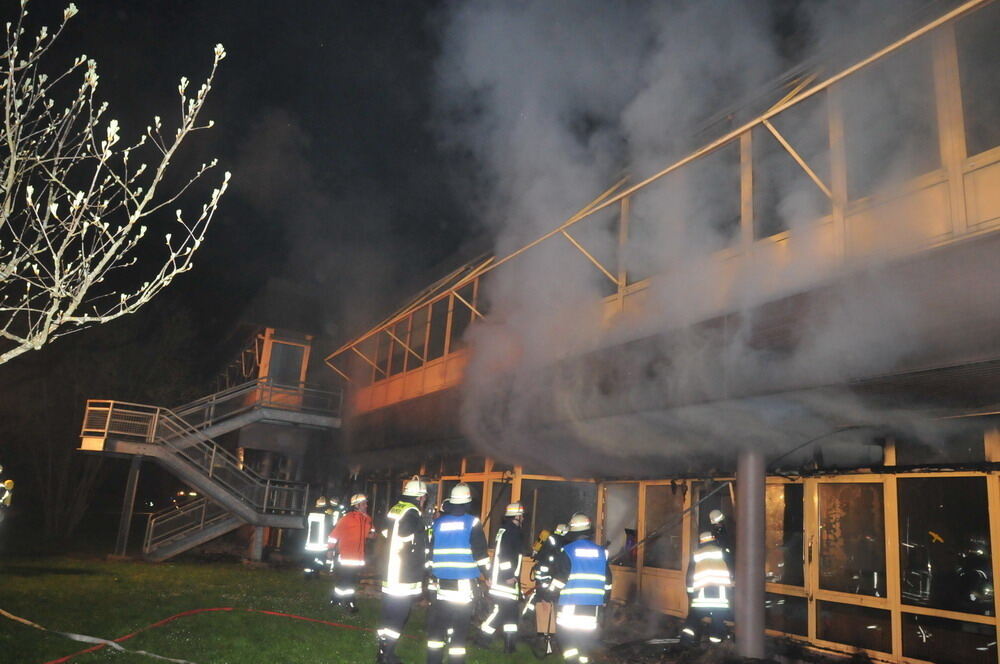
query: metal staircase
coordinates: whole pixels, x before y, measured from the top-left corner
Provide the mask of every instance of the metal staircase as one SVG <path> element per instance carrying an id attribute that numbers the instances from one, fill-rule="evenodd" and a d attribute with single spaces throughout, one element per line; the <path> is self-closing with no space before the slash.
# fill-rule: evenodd
<path id="1" fill-rule="evenodd" d="M 139 455 L 154 459 L 206 498 L 180 508 L 172 508 L 150 518 L 144 543 L 144 554 L 155 560 L 162 560 L 227 532 L 242 524 L 301 529 L 308 502 L 308 488 L 306 484 L 262 477 L 244 466 L 239 459 L 211 438 L 254 422 L 266 421 L 327 428 L 339 427 L 340 398 L 338 394 L 313 389 L 276 386 L 267 379 L 260 379 L 208 396 L 174 410 L 162 407 L 109 400 L 88 400 L 81 435 L 81 450 L 124 455 Z"/>

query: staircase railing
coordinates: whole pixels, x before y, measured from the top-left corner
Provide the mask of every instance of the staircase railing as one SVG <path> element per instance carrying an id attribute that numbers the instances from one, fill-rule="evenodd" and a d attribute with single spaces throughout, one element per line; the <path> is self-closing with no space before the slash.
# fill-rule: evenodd
<path id="1" fill-rule="evenodd" d="M 232 518 L 232 514 L 219 504 L 203 497 L 180 506 L 172 506 L 151 515 L 148 522 L 143 543 L 143 553 L 147 554 L 164 545 L 183 538 L 194 532 L 201 531 L 214 525 Z"/>
<path id="2" fill-rule="evenodd" d="M 259 512 L 268 513 L 302 514 L 306 510 L 307 484 L 262 477 L 242 465 L 237 458 L 169 409 L 141 404 L 103 400 L 88 400 L 82 435 L 105 438 L 112 436 L 132 441 L 158 445 L 168 450 L 187 465 L 224 488 L 229 493 Z"/>
<path id="3" fill-rule="evenodd" d="M 247 382 L 206 396 L 174 409 L 174 413 L 197 428 L 205 428 L 253 409 L 262 407 L 330 415 L 335 417 L 340 415 L 342 400 L 342 392 L 319 389 L 302 383 L 295 385 L 276 384 L 272 378 L 267 377 Z"/>

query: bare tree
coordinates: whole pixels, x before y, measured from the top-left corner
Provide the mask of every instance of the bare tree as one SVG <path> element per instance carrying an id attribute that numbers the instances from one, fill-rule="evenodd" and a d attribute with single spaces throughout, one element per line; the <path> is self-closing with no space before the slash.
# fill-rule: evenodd
<path id="1" fill-rule="evenodd" d="M 193 216 L 173 207 L 184 192 L 217 162 L 206 163 L 172 187 L 164 183 L 169 165 L 187 135 L 214 125 L 198 119 L 225 51 L 217 44 L 210 75 L 195 93 L 188 93 L 189 81 L 183 76 L 177 88 L 181 110 L 176 128 L 167 130 L 157 115 L 139 138 L 123 148 L 118 120 L 106 118 L 108 105 L 96 98 L 99 79 L 96 62 L 82 55 L 52 77 L 42 72 L 41 63 L 78 9 L 71 3 L 64 11 L 59 26 L 52 33 L 44 25 L 30 35 L 26 23 L 28 0 L 21 0 L 18 19 L 6 24 L 6 49 L 0 57 L 0 91 L 3 95 L 4 112 L 0 132 L 0 364 L 64 335 L 135 312 L 191 266 L 193 255 L 202 241 L 230 177 L 228 172 Z"/>

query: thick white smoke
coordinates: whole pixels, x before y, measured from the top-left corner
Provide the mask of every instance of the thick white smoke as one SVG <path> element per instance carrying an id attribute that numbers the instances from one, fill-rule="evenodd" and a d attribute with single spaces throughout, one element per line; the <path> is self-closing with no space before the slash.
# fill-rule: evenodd
<path id="1" fill-rule="evenodd" d="M 647 187 L 631 199 L 629 243 L 619 255 L 615 205 L 572 227 L 569 232 L 609 269 L 652 278 L 644 306 L 606 326 L 600 302 L 611 282 L 565 239 L 555 236 L 490 275 L 482 287 L 491 304 L 491 318 L 468 331 L 474 351 L 464 390 L 464 429 L 470 438 L 498 456 L 546 457 L 554 439 L 571 438 L 603 454 L 671 455 L 711 446 L 716 453 L 739 444 L 782 446 L 838 423 L 905 423 L 902 413 L 875 413 L 842 392 L 731 404 L 729 397 L 827 385 L 888 370 L 926 344 L 915 322 L 926 314 L 908 284 L 882 279 L 881 266 L 893 253 L 872 236 L 865 265 L 844 265 L 830 249 L 829 224 L 815 223 L 829 205 L 821 191 L 781 149 L 761 150 L 773 137 L 754 131 L 755 177 L 769 177 L 769 214 L 791 234 L 773 262 L 706 260 L 711 253 L 725 250 L 739 234 L 739 151 L 736 143 Z M 781 15 L 767 2 L 455 2 L 443 15 L 442 50 L 438 66 L 438 129 L 444 143 L 473 157 L 480 169 L 470 176 L 470 200 L 494 233 L 496 255 L 504 255 L 561 223 L 626 172 L 635 183 L 760 113 L 781 96 L 771 83 L 797 59 L 813 57 L 839 35 L 855 35 L 874 26 L 886 34 L 927 3 L 803 3 L 794 16 Z M 873 147 L 872 167 L 888 153 L 897 166 L 871 173 L 865 187 L 888 186 L 905 175 L 927 132 L 914 108 L 927 102 L 919 71 L 927 48 L 918 45 L 843 92 L 863 120 L 867 103 L 874 119 L 863 138 Z M 860 269 L 861 275 L 797 313 L 797 338 L 781 353 L 761 350 L 759 305 L 828 284 Z M 819 98 L 773 120 L 829 184 L 829 147 L 825 143 L 827 112 Z M 615 346 L 600 375 L 551 365 L 560 359 Z M 609 363 L 643 393 L 601 389 Z M 651 394 L 685 406 L 649 418 L 609 419 L 627 412 L 662 412 L 666 402 L 646 403 Z M 630 343 L 715 318 L 724 323 L 673 334 L 667 343 Z M 911 123 L 913 139 L 899 138 L 890 122 Z M 886 104 L 899 110 L 884 118 Z"/>

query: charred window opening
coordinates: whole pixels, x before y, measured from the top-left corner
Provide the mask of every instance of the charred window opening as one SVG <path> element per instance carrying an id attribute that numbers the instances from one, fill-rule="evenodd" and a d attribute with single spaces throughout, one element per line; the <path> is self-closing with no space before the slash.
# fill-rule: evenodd
<path id="1" fill-rule="evenodd" d="M 678 570 L 682 568 L 682 521 L 681 516 L 683 512 L 686 485 L 682 484 L 647 485 L 645 496 L 646 541 L 643 545 L 643 564 L 647 567 Z"/>
<path id="2" fill-rule="evenodd" d="M 984 615 L 992 614 L 994 606 L 992 568 L 986 481 L 984 477 L 960 478 L 900 478 L 898 482 L 901 592 L 904 603 Z"/>
<path id="3" fill-rule="evenodd" d="M 871 195 L 884 185 L 895 185 L 940 167 L 940 157 L 930 43 L 928 37 L 909 44 L 843 81 L 844 135 L 847 163 L 848 196 L 853 200 Z"/>
<path id="4" fill-rule="evenodd" d="M 453 297 L 451 331 L 449 347 L 449 354 L 465 347 L 466 343 L 463 337 L 466 330 L 471 323 L 474 315 L 472 311 L 466 303 L 474 304 L 474 287 L 471 283 L 457 291 L 459 297 Z"/>
<path id="5" fill-rule="evenodd" d="M 637 536 L 638 483 L 627 483 L 625 484 L 608 484 L 605 488 L 605 499 L 603 535 L 610 558 L 615 560 L 615 564 L 628 567 L 636 567 L 637 551 L 635 547 Z"/>
<path id="6" fill-rule="evenodd" d="M 408 343 L 408 336 L 409 318 L 397 322 L 393 329 L 393 333 L 399 341 L 393 340 L 389 369 L 389 375 L 396 375 L 403 372 L 405 365 L 405 357 L 410 354 L 403 345 Z"/>
<path id="7" fill-rule="evenodd" d="M 766 486 L 766 550 L 765 573 L 768 582 L 796 586 L 802 586 L 804 582 L 803 550 L 803 484 L 774 484 Z"/>
<path id="8" fill-rule="evenodd" d="M 1000 40 L 997 36 L 1000 31 L 1000 5 L 993 3 L 957 22 L 956 35 L 959 61 L 967 152 L 971 156 L 1000 145 L 1000 123 L 996 122 L 1000 114 Z"/>
<path id="9" fill-rule="evenodd" d="M 754 128 L 752 137 L 753 175 L 754 238 L 759 239 L 780 233 L 804 222 L 817 220 L 831 213 L 831 201 L 766 127 Z M 817 94 L 772 118 L 771 123 L 825 185 L 830 186 L 828 123 L 825 94 Z"/>
<path id="10" fill-rule="evenodd" d="M 406 369 L 409 370 L 417 368 L 423 365 L 425 352 L 425 347 L 427 336 L 427 325 L 428 321 L 429 307 L 423 307 L 414 313 L 411 318 L 410 343 L 410 347 L 416 354 L 406 353 Z"/>
<path id="11" fill-rule="evenodd" d="M 510 502 L 511 498 L 511 484 L 508 482 L 492 482 L 491 491 L 491 502 L 488 515 L 489 519 L 487 526 L 487 535 L 489 539 L 489 544 L 491 548 L 495 541 L 496 535 L 503 521 L 506 507 Z"/>
<path id="12" fill-rule="evenodd" d="M 525 533 L 534 541 L 542 528 L 551 532 L 560 523 L 567 524 L 574 512 L 583 512 L 592 519 L 596 518 L 597 489 L 596 484 L 585 482 L 574 482 L 539 480 L 523 480 L 520 500 L 526 509 Z"/>
<path id="13" fill-rule="evenodd" d="M 432 304 L 431 309 L 431 318 L 426 360 L 428 361 L 439 358 L 444 354 L 447 325 L 449 298 L 445 297 Z"/>
<path id="14" fill-rule="evenodd" d="M 819 581 L 821 589 L 880 597 L 886 597 L 885 549 L 884 545 L 885 537 L 883 485 L 873 483 L 821 483 L 819 487 L 820 539 Z"/>

